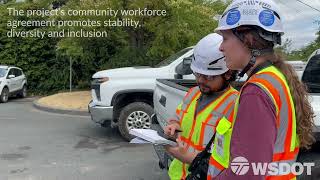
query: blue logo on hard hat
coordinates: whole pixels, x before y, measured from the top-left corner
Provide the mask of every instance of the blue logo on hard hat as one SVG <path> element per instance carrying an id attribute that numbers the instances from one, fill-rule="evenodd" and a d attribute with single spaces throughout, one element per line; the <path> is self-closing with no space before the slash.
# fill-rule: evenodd
<path id="1" fill-rule="evenodd" d="M 265 26 L 269 26 L 273 25 L 273 24 L 275 20 L 274 13 L 272 11 L 268 10 L 262 10 L 264 11 L 260 12 L 259 16 L 259 20 L 261 24 Z"/>
<path id="2" fill-rule="evenodd" d="M 229 25 L 233 25 L 237 23 L 238 22 L 239 22 L 241 15 L 239 10 L 235 9 L 231 9 L 228 13 L 226 20 L 226 23 Z"/>

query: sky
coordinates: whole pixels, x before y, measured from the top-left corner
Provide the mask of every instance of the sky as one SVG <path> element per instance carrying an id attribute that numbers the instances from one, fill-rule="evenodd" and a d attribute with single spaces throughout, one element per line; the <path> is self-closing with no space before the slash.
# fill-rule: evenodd
<path id="1" fill-rule="evenodd" d="M 316 39 L 316 34 L 315 34 L 318 30 L 320 24 L 315 22 L 316 20 L 320 21 L 320 0 L 299 0 L 301 1 L 319 10 L 319 11 L 314 10 L 311 8 L 301 3 L 296 0 L 274 0 L 279 6 L 281 10 L 283 10 L 283 20 L 285 34 L 283 37 L 283 41 L 288 37 L 292 42 L 291 49 L 298 49 L 306 45 Z"/>

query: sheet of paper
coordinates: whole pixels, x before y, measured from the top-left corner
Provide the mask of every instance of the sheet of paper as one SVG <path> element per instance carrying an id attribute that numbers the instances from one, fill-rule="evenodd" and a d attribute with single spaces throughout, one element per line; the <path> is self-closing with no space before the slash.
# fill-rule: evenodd
<path id="1" fill-rule="evenodd" d="M 176 142 L 174 142 L 170 140 L 166 139 L 158 134 L 157 131 L 150 129 L 131 129 L 129 132 L 130 134 L 138 137 L 146 141 L 148 141 L 153 144 L 164 145 L 168 145 L 175 146 L 177 145 Z"/>
<path id="2" fill-rule="evenodd" d="M 135 144 L 150 144 L 151 142 L 145 140 L 138 137 L 135 138 L 130 141 L 130 143 Z"/>

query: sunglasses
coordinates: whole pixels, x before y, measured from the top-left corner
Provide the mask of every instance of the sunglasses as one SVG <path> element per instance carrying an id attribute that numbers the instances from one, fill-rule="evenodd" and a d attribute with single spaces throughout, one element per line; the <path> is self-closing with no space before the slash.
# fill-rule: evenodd
<path id="1" fill-rule="evenodd" d="M 205 75 L 194 72 L 193 71 L 193 75 L 197 78 L 198 78 L 198 79 L 202 77 L 204 79 L 208 81 L 211 81 L 215 79 L 217 77 L 215 76 Z"/>

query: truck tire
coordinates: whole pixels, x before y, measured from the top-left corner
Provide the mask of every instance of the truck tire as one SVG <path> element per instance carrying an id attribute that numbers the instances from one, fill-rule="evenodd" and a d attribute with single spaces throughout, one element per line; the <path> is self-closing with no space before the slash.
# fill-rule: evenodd
<path id="1" fill-rule="evenodd" d="M 118 127 L 120 132 L 124 139 L 128 140 L 129 141 L 133 138 L 129 133 L 129 129 L 135 128 L 148 129 L 150 128 L 152 123 L 151 116 L 153 113 L 153 109 L 149 104 L 142 102 L 135 102 L 126 106 L 121 110 L 118 122 Z"/>
<path id="2" fill-rule="evenodd" d="M 25 84 L 18 94 L 18 97 L 21 98 L 26 98 L 27 96 L 27 88 Z"/>
<path id="3" fill-rule="evenodd" d="M 4 87 L 1 93 L 0 97 L 0 101 L 1 103 L 5 103 L 8 102 L 9 96 L 9 89 L 6 87 Z"/>

